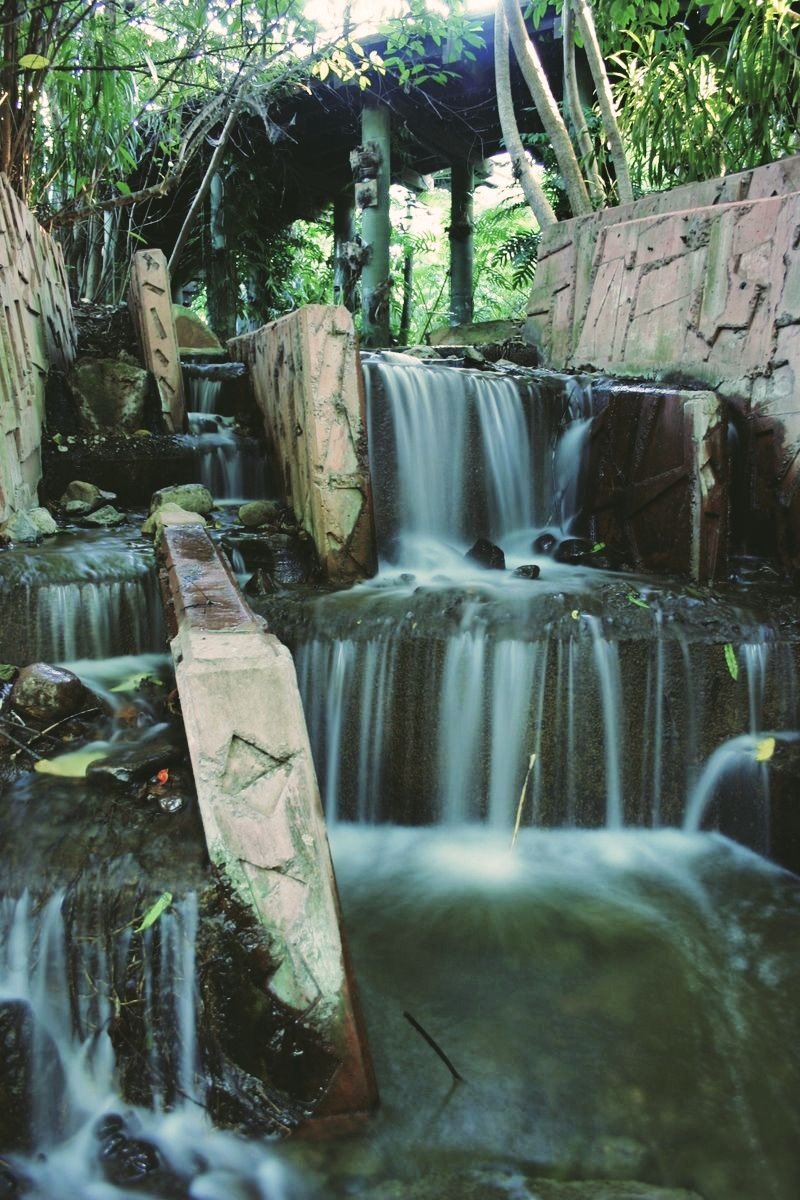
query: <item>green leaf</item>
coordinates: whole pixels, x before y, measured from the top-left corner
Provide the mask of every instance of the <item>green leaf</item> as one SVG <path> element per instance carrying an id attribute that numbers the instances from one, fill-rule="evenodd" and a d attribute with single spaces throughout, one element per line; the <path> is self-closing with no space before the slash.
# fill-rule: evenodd
<path id="1" fill-rule="evenodd" d="M 0 682 L 9 682 L 14 678 L 18 670 L 16 666 L 9 664 L 0 663 Z"/>
<path id="2" fill-rule="evenodd" d="M 161 916 L 172 903 L 173 897 L 172 892 L 164 891 L 151 907 L 147 910 L 135 932 L 142 932 L 151 927 Z"/>
<path id="3" fill-rule="evenodd" d="M 25 54 L 19 60 L 19 66 L 26 70 L 43 70 L 50 65 L 50 60 L 42 55 L 34 54 Z"/>
<path id="4" fill-rule="evenodd" d="M 129 185 L 123 180 L 119 180 L 114 184 L 118 190 L 123 196 L 127 196 L 131 195 L 131 189 Z"/>
<path id="5" fill-rule="evenodd" d="M 728 643 L 724 645 L 724 654 L 727 667 L 730 674 L 733 680 L 737 680 L 739 675 L 739 667 L 735 650 L 732 644 Z"/>
<path id="6" fill-rule="evenodd" d="M 649 603 L 644 600 L 634 592 L 629 592 L 627 595 L 627 600 L 632 604 L 638 607 L 647 609 L 650 608 Z"/>
<path id="7" fill-rule="evenodd" d="M 592 546 L 591 553 L 595 554 L 601 552 L 606 547 L 606 543 L 601 541 L 602 542 L 597 542 Z"/>
<path id="8" fill-rule="evenodd" d="M 146 673 L 134 673 L 124 679 L 110 690 L 113 693 L 122 693 L 135 691 L 144 683 L 149 683 L 161 686 L 161 682 L 158 678 Z"/>

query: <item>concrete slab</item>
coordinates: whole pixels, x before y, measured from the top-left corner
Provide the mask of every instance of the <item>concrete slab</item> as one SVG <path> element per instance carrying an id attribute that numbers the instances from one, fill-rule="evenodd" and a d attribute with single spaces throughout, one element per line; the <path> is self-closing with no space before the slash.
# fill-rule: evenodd
<path id="1" fill-rule="evenodd" d="M 248 608 L 229 569 L 200 525 L 171 526 L 166 513 L 159 553 L 172 607 L 172 652 L 201 813 L 211 859 L 239 899 L 255 913 L 281 966 L 264 985 L 314 1027 L 342 1062 L 319 1110 L 319 1118 L 344 1120 L 369 1112 L 377 1102 L 376 1086 L 341 931 L 339 903 L 304 716 L 291 654 Z"/>

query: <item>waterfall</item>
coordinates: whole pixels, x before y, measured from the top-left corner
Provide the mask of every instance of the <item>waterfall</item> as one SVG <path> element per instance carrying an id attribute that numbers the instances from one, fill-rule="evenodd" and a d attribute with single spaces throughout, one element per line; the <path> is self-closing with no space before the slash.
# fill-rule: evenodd
<path id="1" fill-rule="evenodd" d="M 624 827 L 682 825 L 688 797 L 717 745 L 744 730 L 793 727 L 798 691 L 796 654 L 743 612 L 730 618 L 742 678 L 733 688 L 721 645 L 680 615 L 687 602 L 677 593 L 662 598 L 652 581 L 632 592 L 630 579 L 560 563 L 531 549 L 539 529 L 548 529 L 556 541 L 580 527 L 581 469 L 591 425 L 592 397 L 588 381 L 545 373 L 522 380 L 377 356 L 365 360 L 370 447 L 382 565 L 378 578 L 346 594 L 317 601 L 311 635 L 305 630 L 293 639 L 312 742 L 329 820 L 461 824 L 479 821 L 499 830 L 512 826 L 531 755 L 534 761 L 521 808 L 525 824 Z M 507 565 L 535 560 L 542 574 L 531 582 L 464 563 L 463 552 L 477 536 L 491 536 L 506 550 Z M 769 808 L 769 768 L 759 763 L 752 776 L 761 810 Z M 606 610 L 606 592 L 636 616 L 635 633 Z M 722 711 L 710 704 L 717 676 L 733 689 Z"/>
<path id="2" fill-rule="evenodd" d="M 218 412 L 221 399 L 221 382 L 212 379 L 191 377 L 189 381 L 189 402 L 191 409 L 187 414 L 189 433 L 184 439 L 192 446 L 197 456 L 199 479 L 217 500 L 243 500 L 263 498 L 266 494 L 266 478 L 262 450 L 255 438 L 246 436 L 237 430 L 235 419 Z"/>
<path id="3" fill-rule="evenodd" d="M 531 531 L 553 522 L 568 532 L 575 518 L 579 500 L 575 483 L 588 432 L 588 388 L 576 380 L 544 386 L 503 376 L 382 360 L 379 354 L 364 361 L 371 462 L 380 550 L 383 561 L 413 569 L 432 546 L 466 548 L 479 535 L 511 547 L 520 536 L 530 556 Z M 554 454 L 557 431 L 567 420 L 570 446 L 562 450 L 556 469 Z"/>

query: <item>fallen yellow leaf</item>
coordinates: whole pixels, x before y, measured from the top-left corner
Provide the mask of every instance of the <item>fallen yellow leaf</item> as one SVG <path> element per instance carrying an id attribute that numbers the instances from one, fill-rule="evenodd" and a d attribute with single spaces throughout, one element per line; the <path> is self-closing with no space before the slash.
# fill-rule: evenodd
<path id="1" fill-rule="evenodd" d="M 775 737 L 768 737 L 760 740 L 756 743 L 755 756 L 756 762 L 765 762 L 771 759 L 775 751 L 776 741 Z"/>
<path id="2" fill-rule="evenodd" d="M 106 758 L 106 743 L 92 745 L 49 759 L 39 759 L 34 765 L 34 769 L 37 773 L 64 778 L 85 778 L 89 764 Z"/>

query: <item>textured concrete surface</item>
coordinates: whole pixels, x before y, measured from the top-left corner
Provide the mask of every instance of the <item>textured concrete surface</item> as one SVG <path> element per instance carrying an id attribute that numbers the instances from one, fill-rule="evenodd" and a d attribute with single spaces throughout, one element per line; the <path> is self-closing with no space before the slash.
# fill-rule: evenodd
<path id="1" fill-rule="evenodd" d="M 366 448 L 364 409 L 355 333 L 350 314 L 344 308 L 315 305 L 306 307 L 229 343 L 231 357 L 248 363 L 256 399 L 262 413 L 267 436 L 283 478 L 285 496 L 303 527 L 312 536 L 323 567 L 331 581 L 349 582 L 372 574 L 375 568 L 374 530 Z"/>
<path id="2" fill-rule="evenodd" d="M 526 335 L 540 347 L 548 365 L 558 368 L 594 368 L 615 373 L 698 381 L 715 390 L 743 418 L 756 460 L 755 505 L 763 505 L 762 524 L 778 525 L 777 544 L 787 566 L 800 569 L 800 179 L 800 156 L 725 179 L 693 185 L 561 224 L 543 234 L 535 284 L 529 302 Z"/>
<path id="3" fill-rule="evenodd" d="M 41 474 L 40 450 L 46 377 L 51 367 L 67 368 L 75 356 L 76 336 L 61 248 L 44 232 L 0 174 L 0 525 L 15 513 L 37 505 L 37 487 Z"/>
<path id="4" fill-rule="evenodd" d="M 586 510 L 592 521 L 593 537 L 618 551 L 639 569 L 681 575 L 706 583 L 726 577 L 728 565 L 729 497 L 729 471 L 726 409 L 714 392 L 681 390 L 650 384 L 598 384 L 595 390 L 601 410 L 592 427 L 586 478 Z"/>
<path id="5" fill-rule="evenodd" d="M 155 376 L 161 404 L 161 409 L 167 432 L 182 432 L 185 421 L 185 404 L 179 350 L 174 320 L 169 277 L 165 255 L 159 250 L 142 250 L 133 255 L 131 269 L 131 280 L 128 299 L 130 311 L 142 350 L 145 365 Z"/>
<path id="6" fill-rule="evenodd" d="M 240 900 L 252 909 L 267 932 L 280 965 L 266 985 L 283 1002 L 304 1015 L 342 1062 L 319 1111 L 324 1117 L 340 1117 L 370 1110 L 377 1101 L 374 1080 L 341 937 L 338 898 L 306 727 L 291 654 L 250 610 L 209 538 L 199 526 L 170 527 L 166 517 L 160 553 L 167 583 L 176 635 L 171 643 L 183 717 L 210 857 Z"/>

